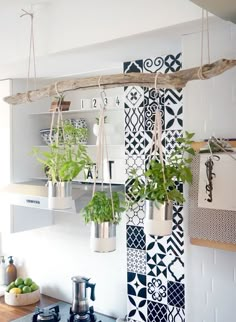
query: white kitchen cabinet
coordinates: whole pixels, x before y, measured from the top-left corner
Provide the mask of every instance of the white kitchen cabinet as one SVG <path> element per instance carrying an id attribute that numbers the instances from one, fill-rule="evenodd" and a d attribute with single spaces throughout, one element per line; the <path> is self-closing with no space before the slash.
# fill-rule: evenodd
<path id="1" fill-rule="evenodd" d="M 26 180 L 28 169 L 30 165 L 29 152 L 32 144 L 31 125 L 26 119 L 27 111 L 29 107 L 28 103 L 13 107 L 3 102 L 2 98 L 17 92 L 25 91 L 26 81 L 24 80 L 2 80 L 0 83 L 0 94 L 1 98 L 0 121 L 1 145 L 2 151 L 1 155 L 0 182 L 1 194 L 0 231 L 3 232 L 13 233 L 17 232 L 41 227 L 51 225 L 53 222 L 53 216 L 52 211 L 38 209 L 34 209 L 13 205 L 11 203 L 11 196 L 4 193 L 6 186 L 12 183 Z"/>

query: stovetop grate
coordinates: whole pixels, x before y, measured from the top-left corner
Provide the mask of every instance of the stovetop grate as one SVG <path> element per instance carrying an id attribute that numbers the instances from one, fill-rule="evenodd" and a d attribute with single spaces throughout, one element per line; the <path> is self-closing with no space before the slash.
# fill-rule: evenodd
<path id="1" fill-rule="evenodd" d="M 67 320 L 69 316 L 69 312 L 71 305 L 65 302 L 58 302 L 46 307 L 48 308 L 55 307 L 53 306 L 58 305 L 60 310 L 61 319 L 60 322 L 67 322 Z M 115 320 L 115 319 L 99 313 L 95 313 L 96 316 L 98 321 L 100 320 L 103 322 L 114 322 Z M 32 322 L 32 318 L 34 313 L 33 313 L 14 320 L 11 322 Z"/>

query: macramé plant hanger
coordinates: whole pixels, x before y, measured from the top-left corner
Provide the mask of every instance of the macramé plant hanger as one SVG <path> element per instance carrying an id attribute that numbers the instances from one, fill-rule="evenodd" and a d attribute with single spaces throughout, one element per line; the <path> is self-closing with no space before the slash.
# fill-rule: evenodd
<path id="1" fill-rule="evenodd" d="M 172 232 L 173 202 L 169 200 L 167 194 L 167 200 L 163 204 L 156 201 L 146 199 L 145 204 L 144 232 L 149 235 L 162 236 L 170 235 Z M 163 184 L 166 185 L 165 169 L 165 165 L 163 152 L 161 140 L 162 140 L 162 124 L 160 107 L 158 97 L 157 80 L 158 74 L 156 74 L 155 81 L 155 98 L 157 106 L 155 116 L 154 126 L 153 131 L 151 148 L 147 168 L 153 167 L 156 162 L 160 162 L 162 169 Z M 147 188 L 148 181 L 146 177 L 145 188 Z M 154 153 L 152 151 L 154 146 Z"/>
<path id="2" fill-rule="evenodd" d="M 147 166 L 145 171 L 140 174 L 138 174 L 136 170 L 132 170 L 130 181 L 132 184 L 131 190 L 135 201 L 145 200 L 146 216 L 144 223 L 144 230 L 146 234 L 161 236 L 170 235 L 172 231 L 172 219 L 173 201 L 181 204 L 185 201 L 183 195 L 178 189 L 176 185 L 178 181 L 190 183 L 192 179 L 192 175 L 190 169 L 190 164 L 192 160 L 191 154 L 192 155 L 196 154 L 191 146 L 192 142 L 193 133 L 184 132 L 186 133 L 179 138 L 176 139 L 177 143 L 174 149 L 164 157 L 162 149 L 162 127 L 160 107 L 157 95 L 158 94 L 157 83 L 158 74 L 156 74 L 155 82 L 156 104 L 155 122 L 154 123 L 151 149 Z"/>
<path id="3" fill-rule="evenodd" d="M 58 111 L 54 110 L 52 113 L 51 121 L 49 139 L 50 137 L 50 149 L 52 154 L 52 158 L 50 161 L 51 165 L 51 169 L 45 169 L 48 179 L 47 186 L 48 184 L 48 205 L 49 209 L 59 210 L 66 209 L 71 209 L 72 205 L 72 180 L 62 180 L 58 173 L 63 169 L 59 169 L 63 164 L 62 159 L 64 155 L 69 152 L 66 149 L 65 142 L 66 136 L 65 138 L 64 124 L 63 117 L 61 109 L 61 104 L 63 95 L 60 95 L 55 84 L 55 89 L 57 93 L 60 98 L 58 102 Z M 54 123 L 57 125 L 54 128 Z"/>
<path id="4" fill-rule="evenodd" d="M 101 91 L 102 104 L 100 110 L 98 136 L 98 141 L 96 147 L 96 164 L 95 168 L 92 198 L 88 205 L 84 209 L 82 212 L 86 223 L 91 222 L 91 228 L 90 245 L 92 250 L 96 252 L 110 252 L 116 250 L 116 226 L 120 219 L 120 212 L 123 210 L 120 206 L 118 192 L 112 192 L 112 189 L 110 176 L 108 173 L 108 189 L 105 189 L 104 182 L 104 169 L 108 164 L 108 153 L 106 135 L 104 123 L 105 115 L 104 116 L 105 109 L 106 95 L 104 89 L 102 92 L 99 82 L 100 93 Z M 96 191 L 97 187 L 97 173 L 100 177 L 101 181 L 100 191 Z"/>
<path id="5" fill-rule="evenodd" d="M 50 172 L 47 183 L 48 189 L 48 209 L 68 209 L 72 207 L 72 189 L 71 182 L 60 182 L 55 174 L 54 177 L 48 168 L 44 166 L 44 170 L 46 174 Z M 62 140 L 64 139 L 63 122 L 61 110 L 59 105 L 59 108 L 56 128 L 54 128 L 55 112 L 52 113 L 52 117 L 49 138 L 51 151 L 54 150 L 55 157 L 55 163 L 59 157 L 59 153 L 58 151 L 60 136 Z M 31 18 L 30 31 L 30 41 L 28 62 L 27 85 L 27 94 L 29 91 L 29 84 L 31 65 L 31 60 L 33 60 L 34 84 L 36 89 L 36 65 L 35 58 L 34 35 L 34 31 L 33 24 L 34 14 L 22 9 L 23 13 L 20 17 L 28 16 Z M 58 96 L 62 97 L 57 88 L 57 83 L 55 83 L 55 90 Z M 27 96 L 28 103 L 31 101 L 28 95 Z M 61 105 L 61 98 L 58 103 Z M 37 155 L 36 149 L 34 154 Z"/>

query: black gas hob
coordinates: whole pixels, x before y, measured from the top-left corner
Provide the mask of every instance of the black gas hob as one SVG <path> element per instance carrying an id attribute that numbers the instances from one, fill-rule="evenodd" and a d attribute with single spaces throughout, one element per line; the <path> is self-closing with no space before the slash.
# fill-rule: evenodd
<path id="1" fill-rule="evenodd" d="M 59 308 L 60 322 L 77 321 L 76 318 L 76 316 L 74 320 L 71 319 L 71 312 L 70 310 L 71 306 L 69 303 L 63 302 L 60 302 L 56 303 L 47 307 L 46 308 L 46 309 L 50 309 L 56 307 L 54 306 L 58 306 Z M 95 312 L 94 317 L 96 322 L 113 322 L 116 320 L 115 319 L 99 313 Z M 30 322 L 37 321 L 37 319 L 35 320 L 35 314 L 38 314 L 34 312 L 34 313 L 29 314 L 20 318 L 13 320 L 15 322 Z"/>

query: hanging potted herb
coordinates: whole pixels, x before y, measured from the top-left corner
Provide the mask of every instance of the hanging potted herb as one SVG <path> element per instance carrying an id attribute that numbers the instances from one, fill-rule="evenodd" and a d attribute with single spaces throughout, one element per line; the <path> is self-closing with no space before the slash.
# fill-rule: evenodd
<path id="1" fill-rule="evenodd" d="M 56 140 L 55 137 L 55 132 L 53 136 L 54 138 L 52 143 L 48 145 L 49 150 L 45 151 L 35 147 L 33 149 L 33 155 L 36 157 L 37 161 L 41 163 L 48 179 L 48 207 L 51 209 L 67 209 L 72 207 L 72 180 L 82 171 L 90 167 L 92 163 L 87 153 L 86 147 L 77 142 L 81 135 L 84 135 L 84 128 L 75 128 L 72 124 L 60 122 L 60 127 L 55 129 L 56 135 Z"/>
<path id="2" fill-rule="evenodd" d="M 66 101 L 65 99 L 65 95 L 61 93 L 59 95 L 59 92 L 57 97 L 56 95 L 51 103 L 50 110 L 48 111 L 53 112 L 58 111 L 60 108 L 60 111 L 68 111 L 71 103 L 71 101 Z"/>
<path id="3" fill-rule="evenodd" d="M 192 157 L 195 153 L 191 146 L 194 134 L 192 133 L 185 132 L 185 136 L 176 140 L 178 144 L 169 156 L 163 162 L 159 161 L 155 158 L 150 161 L 146 170 L 141 175 L 137 175 L 136 171 L 131 171 L 132 185 L 131 190 L 134 196 L 136 202 L 144 199 L 146 203 L 146 215 L 144 223 L 144 230 L 146 234 L 162 236 L 171 234 L 172 230 L 172 216 L 173 202 L 182 204 L 185 201 L 183 195 L 176 186 L 176 182 L 191 183 L 192 179 L 192 174 L 190 168 Z"/>
<path id="4" fill-rule="evenodd" d="M 96 191 L 97 182 L 96 181 L 97 175 L 94 174 L 93 196 L 88 204 L 82 211 L 83 216 L 86 223 L 91 222 L 91 247 L 93 251 L 102 252 L 110 252 L 116 250 L 116 227 L 121 219 L 121 214 L 125 209 L 125 204 L 124 197 L 122 200 L 122 193 L 116 192 L 112 192 L 112 189 L 110 177 L 108 177 L 109 183 L 109 192 L 104 191 L 104 186 L 103 182 L 104 178 L 103 168 L 105 159 L 108 160 L 108 155 L 106 135 L 105 116 L 104 117 L 105 104 L 103 99 L 103 108 L 101 105 L 100 115 L 98 119 L 97 132 L 97 137 L 98 137 L 96 149 L 97 149 L 96 158 L 96 171 L 98 174 L 101 168 L 101 187 L 102 191 Z M 105 95 L 105 91 L 101 92 Z"/>
<path id="5" fill-rule="evenodd" d="M 88 204 L 82 211 L 82 214 L 86 223 L 91 222 L 91 234 L 90 241 L 92 250 L 98 252 L 110 252 L 116 250 L 116 228 L 117 224 L 121 221 L 121 215 L 125 210 L 125 203 L 123 194 L 118 192 L 113 192 L 111 196 L 109 196 L 109 192 L 102 191 L 98 191 L 94 193 L 93 197 Z"/>

